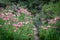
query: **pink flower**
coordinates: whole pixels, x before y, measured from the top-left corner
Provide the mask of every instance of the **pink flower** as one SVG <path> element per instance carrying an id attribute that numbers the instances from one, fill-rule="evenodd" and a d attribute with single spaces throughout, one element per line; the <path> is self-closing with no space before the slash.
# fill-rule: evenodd
<path id="1" fill-rule="evenodd" d="M 11 18 L 15 16 L 15 15 L 11 13 L 12 14 L 7 15 Z"/>
<path id="2" fill-rule="evenodd" d="M 19 13 L 22 11 L 20 9 L 16 11 Z"/>
<path id="3" fill-rule="evenodd" d="M 20 22 L 16 24 L 11 24 L 16 27 L 20 27 L 24 25 L 22 24 L 24 23 Z"/>
<path id="4" fill-rule="evenodd" d="M 7 16 L 2 19 L 4 20 L 9 20 L 9 16 Z"/>
<path id="5" fill-rule="evenodd" d="M 18 25 L 16 24 L 12 24 L 13 26 L 18 27 Z"/>
<path id="6" fill-rule="evenodd" d="M 4 13 L 8 16 L 10 17 L 8 18 L 11 18 L 15 16 L 15 15 L 10 12 L 6 13 Z"/>
<path id="7" fill-rule="evenodd" d="M 21 26 L 23 26 L 23 22 L 20 22 L 16 24 L 20 27 Z"/>
<path id="8" fill-rule="evenodd" d="M 22 8 L 20 8 L 20 9 L 16 11 L 19 13 L 24 13 L 28 15 L 32 14 L 26 9 Z"/>
<path id="9" fill-rule="evenodd" d="M 15 14 L 10 13 L 12 14 L 10 14 L 8 15 L 13 17 L 14 15 Z"/>
<path id="10" fill-rule="evenodd" d="M 14 22 L 19 20 L 17 18 L 13 18 L 12 21 Z"/>
<path id="11" fill-rule="evenodd" d="M 10 13 L 12 12 L 8 12 L 4 14 L 9 15 L 12 14 Z"/>
<path id="12" fill-rule="evenodd" d="M 3 18 L 5 15 L 2 13 L 0 13 L 0 18 Z"/>

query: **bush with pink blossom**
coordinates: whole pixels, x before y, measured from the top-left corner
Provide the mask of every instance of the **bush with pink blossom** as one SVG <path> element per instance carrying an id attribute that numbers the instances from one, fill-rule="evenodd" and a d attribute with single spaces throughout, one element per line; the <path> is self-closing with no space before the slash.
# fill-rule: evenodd
<path id="1" fill-rule="evenodd" d="M 0 33 L 1 31 L 0 35 L 0 39 L 3 40 L 34 40 L 33 37 L 33 28 L 32 17 L 28 15 L 30 15 L 30 12 L 27 12 L 29 11 L 23 8 L 22 8 L 18 10 L 17 9 L 16 14 L 14 12 L 13 14 L 14 10 L 7 10 L 4 12 L 0 12 Z M 13 12 L 11 12 L 11 11 L 12 11 Z"/>

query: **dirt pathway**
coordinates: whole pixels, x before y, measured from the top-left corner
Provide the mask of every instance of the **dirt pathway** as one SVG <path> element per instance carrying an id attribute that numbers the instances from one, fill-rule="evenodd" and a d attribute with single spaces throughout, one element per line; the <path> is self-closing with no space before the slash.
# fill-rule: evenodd
<path id="1" fill-rule="evenodd" d="M 36 27 L 33 28 L 34 32 L 34 40 L 39 40 L 38 31 Z"/>

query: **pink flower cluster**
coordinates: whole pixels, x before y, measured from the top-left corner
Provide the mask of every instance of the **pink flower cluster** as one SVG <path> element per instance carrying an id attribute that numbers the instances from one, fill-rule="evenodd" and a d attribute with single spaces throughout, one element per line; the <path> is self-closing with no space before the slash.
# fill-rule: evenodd
<path id="1" fill-rule="evenodd" d="M 19 22 L 16 24 L 14 23 L 11 25 L 17 28 L 13 31 L 15 32 L 19 29 L 18 28 L 23 26 L 24 25 L 23 22 Z"/>
<path id="2" fill-rule="evenodd" d="M 23 26 L 23 22 L 18 22 L 17 24 L 13 23 L 12 26 L 19 27 Z"/>
<path id="3" fill-rule="evenodd" d="M 0 18 L 3 18 L 5 15 L 2 13 L 0 13 Z"/>
<path id="4" fill-rule="evenodd" d="M 0 18 L 2 18 L 4 20 L 9 20 L 9 19 L 13 21 L 16 21 L 18 19 L 14 17 L 16 16 L 10 12 L 6 12 L 8 13 L 3 14 L 5 13 L 0 13 Z"/>
<path id="5" fill-rule="evenodd" d="M 53 18 L 55 19 L 48 20 L 49 25 L 50 23 L 55 24 L 59 19 L 60 21 L 60 17 L 56 16 L 58 17 Z"/>
<path id="6" fill-rule="evenodd" d="M 8 10 L 8 11 L 4 13 L 0 12 L 0 17 L 3 21 L 4 20 L 9 22 L 5 22 L 4 25 L 10 25 L 12 21 L 12 26 L 17 28 L 12 31 L 16 32 L 19 28 L 20 27 L 24 26 L 25 23 L 25 25 L 31 22 L 28 21 L 28 19 L 29 18 L 24 18 L 27 19 L 27 20 L 24 20 L 27 22 L 19 22 L 18 17 L 23 13 L 27 15 L 30 15 L 32 13 L 28 12 L 28 10 L 23 8 L 19 8 L 16 13 L 16 14 L 11 13 L 14 11 Z M 0 26 L 1 28 L 1 24 Z"/>
<path id="7" fill-rule="evenodd" d="M 28 15 L 32 14 L 28 11 L 29 10 L 22 8 L 20 8 L 16 11 L 19 13 L 24 13 Z"/>
<path id="8" fill-rule="evenodd" d="M 4 16 L 6 17 L 2 18 L 4 20 L 9 20 L 9 16 Z"/>

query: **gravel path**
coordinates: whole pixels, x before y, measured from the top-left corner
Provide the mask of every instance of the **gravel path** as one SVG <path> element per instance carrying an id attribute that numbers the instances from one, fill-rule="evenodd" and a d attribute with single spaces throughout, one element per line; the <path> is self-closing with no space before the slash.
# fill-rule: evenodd
<path id="1" fill-rule="evenodd" d="M 34 32 L 34 40 L 39 40 L 38 31 L 36 27 L 33 28 Z"/>

